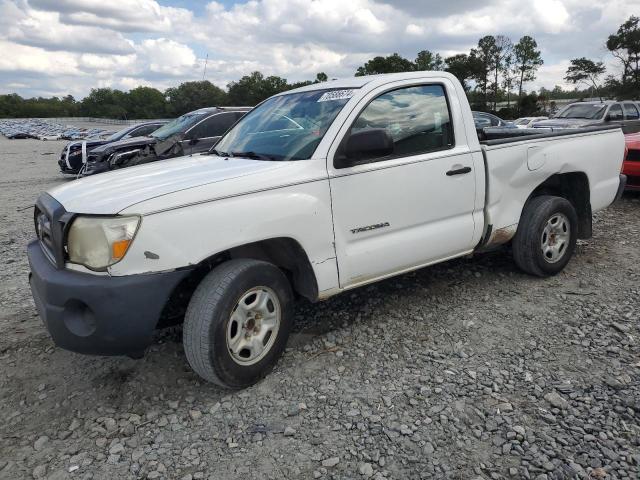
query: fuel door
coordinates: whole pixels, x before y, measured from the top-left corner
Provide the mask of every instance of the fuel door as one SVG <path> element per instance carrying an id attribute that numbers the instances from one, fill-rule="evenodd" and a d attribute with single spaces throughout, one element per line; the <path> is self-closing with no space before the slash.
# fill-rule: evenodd
<path id="1" fill-rule="evenodd" d="M 530 171 L 534 171 L 544 166 L 547 161 L 547 152 L 543 147 L 539 146 L 532 146 L 527 148 L 527 166 Z"/>

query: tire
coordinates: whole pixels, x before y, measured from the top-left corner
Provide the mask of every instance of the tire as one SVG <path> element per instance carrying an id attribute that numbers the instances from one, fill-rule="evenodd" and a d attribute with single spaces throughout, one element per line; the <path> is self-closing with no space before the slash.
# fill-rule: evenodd
<path id="1" fill-rule="evenodd" d="M 560 197 L 546 195 L 532 198 L 525 206 L 512 244 L 514 261 L 519 268 L 529 274 L 541 277 L 553 276 L 563 270 L 570 260 L 574 252 L 577 239 L 577 227 L 578 219 L 575 209 L 569 201 Z"/>
<path id="2" fill-rule="evenodd" d="M 226 388 L 239 389 L 252 385 L 269 373 L 283 352 L 293 324 L 293 295 L 290 284 L 282 271 L 272 264 L 258 260 L 238 259 L 226 262 L 215 268 L 204 278 L 194 292 L 186 311 L 183 332 L 183 344 L 188 363 L 197 374 L 206 380 Z M 278 328 L 271 326 L 275 322 Z"/>

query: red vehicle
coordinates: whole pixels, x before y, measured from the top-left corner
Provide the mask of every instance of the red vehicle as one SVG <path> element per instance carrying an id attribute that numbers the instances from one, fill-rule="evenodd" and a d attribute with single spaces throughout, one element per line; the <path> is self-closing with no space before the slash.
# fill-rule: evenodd
<path id="1" fill-rule="evenodd" d="M 622 173 L 627 175 L 627 180 L 626 189 L 629 190 L 640 191 L 640 133 L 631 134 L 625 135 L 625 141 L 627 152 L 626 154 Z"/>

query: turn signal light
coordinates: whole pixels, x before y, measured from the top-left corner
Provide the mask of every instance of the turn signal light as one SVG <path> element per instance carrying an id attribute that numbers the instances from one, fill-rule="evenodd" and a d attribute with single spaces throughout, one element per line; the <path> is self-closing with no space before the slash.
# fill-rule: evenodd
<path id="1" fill-rule="evenodd" d="M 112 258 L 119 259 L 123 258 L 132 240 L 126 239 L 122 240 L 116 241 L 112 244 Z"/>

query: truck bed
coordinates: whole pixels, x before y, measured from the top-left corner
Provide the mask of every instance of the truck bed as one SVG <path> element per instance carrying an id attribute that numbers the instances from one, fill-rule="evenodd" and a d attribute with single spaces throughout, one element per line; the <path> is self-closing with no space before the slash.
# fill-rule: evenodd
<path id="1" fill-rule="evenodd" d="M 552 129 L 534 128 L 521 129 L 492 127 L 483 129 L 482 133 L 478 132 L 483 138 L 479 139 L 482 145 L 495 145 L 516 142 L 533 138 L 548 138 L 560 136 L 566 136 L 599 131 L 620 129 L 620 126 L 597 126 L 578 129 L 566 129 L 553 131 Z"/>
<path id="2" fill-rule="evenodd" d="M 486 175 L 485 216 L 485 244 L 506 243 L 515 234 L 522 211 L 530 194 L 551 177 L 561 175 L 579 176 L 588 183 L 591 210 L 595 212 L 609 205 L 614 199 L 619 186 L 624 150 L 623 134 L 619 127 L 596 127 L 585 129 L 560 131 L 537 134 L 516 134 L 481 142 L 481 148 L 484 159 Z"/>

